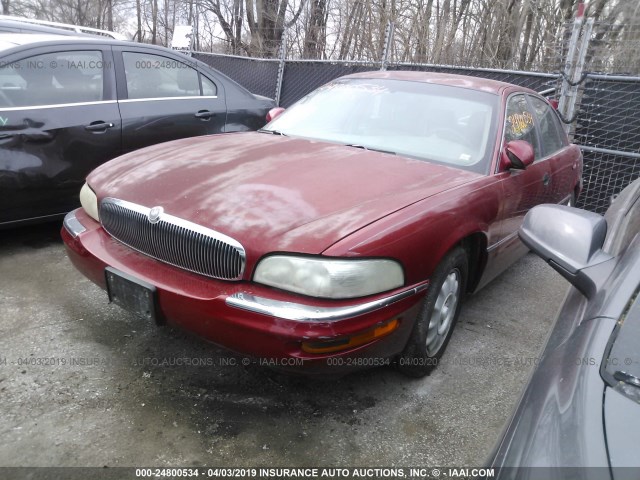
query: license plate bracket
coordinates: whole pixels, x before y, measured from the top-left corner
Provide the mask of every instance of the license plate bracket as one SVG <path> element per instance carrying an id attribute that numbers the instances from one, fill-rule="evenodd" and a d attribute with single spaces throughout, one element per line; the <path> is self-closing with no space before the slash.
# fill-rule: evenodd
<path id="1" fill-rule="evenodd" d="M 145 319 L 152 321 L 158 325 L 164 324 L 158 305 L 156 287 L 131 275 L 108 266 L 105 270 L 106 285 L 109 301 Z"/>

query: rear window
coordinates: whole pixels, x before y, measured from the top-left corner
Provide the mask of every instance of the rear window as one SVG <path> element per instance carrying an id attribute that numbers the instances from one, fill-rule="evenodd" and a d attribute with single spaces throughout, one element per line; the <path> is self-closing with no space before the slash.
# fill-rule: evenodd
<path id="1" fill-rule="evenodd" d="M 124 62 L 128 99 L 144 99 L 180 97 L 196 97 L 201 95 L 198 71 L 185 64 L 174 59 L 158 55 L 132 52 L 123 52 L 122 56 Z"/>

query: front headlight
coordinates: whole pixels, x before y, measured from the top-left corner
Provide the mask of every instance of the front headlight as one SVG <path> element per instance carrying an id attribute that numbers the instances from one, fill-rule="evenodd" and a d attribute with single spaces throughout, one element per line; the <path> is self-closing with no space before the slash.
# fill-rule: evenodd
<path id="1" fill-rule="evenodd" d="M 83 208 L 87 214 L 95 220 L 99 221 L 98 205 L 97 196 L 89 186 L 86 182 L 82 188 L 80 192 L 80 202 Z"/>
<path id="2" fill-rule="evenodd" d="M 327 259 L 281 255 L 268 256 L 260 261 L 255 271 L 254 278 L 255 282 L 293 292 L 315 297 L 340 299 L 360 297 L 394 289 L 404 285 L 404 276 L 402 268 L 396 261 L 385 259 Z"/>

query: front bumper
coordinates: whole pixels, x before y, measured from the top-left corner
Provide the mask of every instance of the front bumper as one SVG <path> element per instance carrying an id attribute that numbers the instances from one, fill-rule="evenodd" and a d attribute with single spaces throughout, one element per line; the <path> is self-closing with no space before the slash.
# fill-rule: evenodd
<path id="1" fill-rule="evenodd" d="M 340 301 L 307 298 L 246 281 L 229 282 L 212 279 L 163 263 L 122 245 L 107 234 L 102 227 L 79 208 L 66 216 L 62 232 L 69 258 L 77 269 L 100 287 L 106 289 L 105 268 L 109 266 L 133 276 L 156 287 L 159 308 L 167 322 L 176 325 L 237 353 L 276 361 L 269 364 L 292 365 L 286 359 L 298 359 L 305 373 L 331 374 L 339 368 L 341 373 L 366 366 L 383 364 L 382 360 L 390 358 L 402 351 L 412 330 L 427 283 L 419 284 L 363 299 Z M 303 342 L 329 342 L 355 336 L 394 319 L 398 320 L 398 327 L 388 335 L 346 350 L 330 353 L 309 353 L 301 348 Z M 336 362 L 334 357 L 339 357 L 345 361 Z"/>

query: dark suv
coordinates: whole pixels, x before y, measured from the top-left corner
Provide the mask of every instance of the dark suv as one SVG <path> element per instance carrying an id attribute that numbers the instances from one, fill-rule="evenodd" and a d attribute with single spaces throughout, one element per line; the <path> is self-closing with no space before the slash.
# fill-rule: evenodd
<path id="1" fill-rule="evenodd" d="M 150 145 L 179 138 L 227 132 L 254 130 L 264 125 L 267 111 L 275 106 L 271 99 L 254 95 L 221 73 L 185 55 L 165 48 L 99 37 L 26 34 L 0 34 L 0 227 L 56 218 L 76 207 L 79 191 L 87 174 L 97 166 L 126 152 Z"/>

